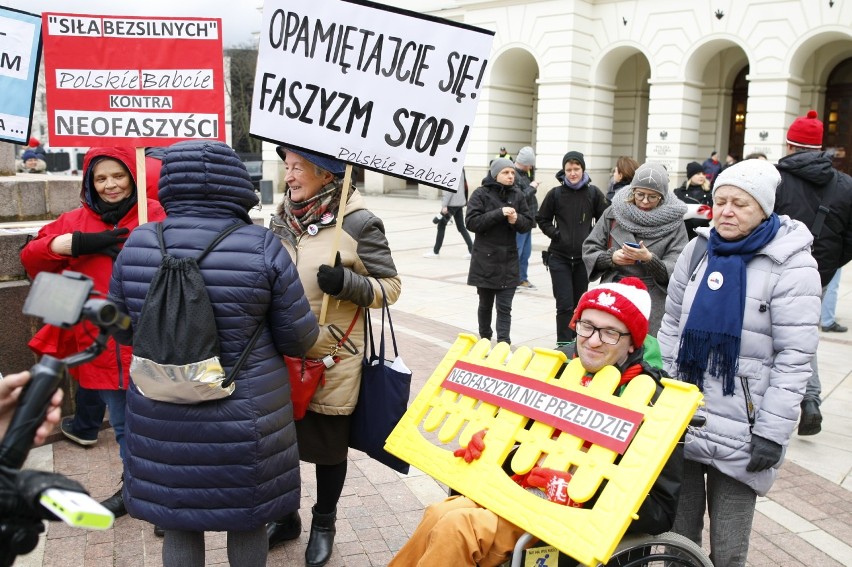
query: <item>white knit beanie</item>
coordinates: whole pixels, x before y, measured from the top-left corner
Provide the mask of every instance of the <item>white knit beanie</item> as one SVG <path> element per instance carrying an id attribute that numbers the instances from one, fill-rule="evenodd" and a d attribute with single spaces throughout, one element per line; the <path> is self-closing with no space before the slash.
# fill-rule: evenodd
<path id="1" fill-rule="evenodd" d="M 753 197 L 762 208 L 767 217 L 773 213 L 774 209 L 776 190 L 781 181 L 781 177 L 775 166 L 767 160 L 757 159 L 748 159 L 737 163 L 725 169 L 716 176 L 713 189 L 713 198 L 718 189 L 723 186 L 734 186 L 744 191 Z"/>

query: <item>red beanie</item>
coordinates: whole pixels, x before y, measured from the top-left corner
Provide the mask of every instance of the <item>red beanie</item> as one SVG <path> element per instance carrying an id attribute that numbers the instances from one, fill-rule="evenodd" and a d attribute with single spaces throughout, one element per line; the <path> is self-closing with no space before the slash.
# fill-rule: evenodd
<path id="1" fill-rule="evenodd" d="M 40 145 L 40 141 L 38 139 L 34 137 L 30 137 L 28 141 L 28 147 L 36 147 Z"/>
<path id="2" fill-rule="evenodd" d="M 823 123 L 817 119 L 817 112 L 810 109 L 805 117 L 798 117 L 792 124 L 788 130 L 786 140 L 788 144 L 811 149 L 821 149 L 823 138 Z"/>
<path id="3" fill-rule="evenodd" d="M 646 287 L 640 278 L 632 277 L 626 277 L 615 283 L 607 283 L 599 285 L 593 289 L 588 291 L 581 297 L 570 324 L 570 328 L 574 329 L 576 320 L 580 318 L 585 309 L 594 309 L 610 313 L 624 323 L 631 335 L 633 344 L 636 348 L 642 346 L 648 332 L 651 307 L 651 299 Z"/>

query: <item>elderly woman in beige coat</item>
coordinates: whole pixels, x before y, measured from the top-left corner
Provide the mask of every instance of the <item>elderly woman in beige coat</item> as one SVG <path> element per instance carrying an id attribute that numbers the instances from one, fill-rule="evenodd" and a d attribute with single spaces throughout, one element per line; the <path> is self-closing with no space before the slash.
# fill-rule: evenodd
<path id="1" fill-rule="evenodd" d="M 285 163 L 288 190 L 273 219 L 271 226 L 293 258 L 313 313 L 319 315 L 324 294 L 330 295 L 325 324 L 321 325 L 319 338 L 306 356 L 312 360 L 325 357 L 357 316 L 349 338 L 352 348 L 338 350 L 339 361 L 325 371 L 325 384 L 319 387 L 311 400 L 304 418 L 296 422 L 300 459 L 316 464 L 317 496 L 305 558 L 309 567 L 326 565 L 331 556 L 335 533 L 336 508 L 346 475 L 350 419 L 356 405 L 360 386 L 364 337 L 364 327 L 359 314 L 364 307 L 381 308 L 384 295 L 390 305 L 399 297 L 401 284 L 380 219 L 367 210 L 363 197 L 354 186 L 348 188 L 348 196 L 336 262 L 327 265 L 333 247 L 345 167 L 343 162 L 302 150 L 280 147 L 276 150 Z M 269 547 L 301 535 L 301 522 L 298 512 L 268 525 Z"/>

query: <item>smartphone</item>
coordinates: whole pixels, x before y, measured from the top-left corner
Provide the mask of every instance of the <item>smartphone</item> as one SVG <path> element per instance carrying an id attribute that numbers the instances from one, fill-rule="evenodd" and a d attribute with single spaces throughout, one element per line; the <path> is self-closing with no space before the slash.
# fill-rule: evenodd
<path id="1" fill-rule="evenodd" d="M 624 244 L 629 247 L 636 248 L 638 249 L 641 248 L 641 245 L 637 243 L 633 242 L 625 242 Z"/>
<path id="2" fill-rule="evenodd" d="M 75 272 L 65 271 L 62 275 L 48 272 L 40 272 L 33 281 L 23 307 L 23 314 L 42 318 L 45 323 L 65 328 L 69 328 L 79 322 L 83 307 L 93 288 L 93 279 Z"/>
<path id="3" fill-rule="evenodd" d="M 44 491 L 40 497 L 41 505 L 69 525 L 80 528 L 100 530 L 105 530 L 112 527 L 114 520 L 113 513 L 85 493 L 52 488 Z"/>

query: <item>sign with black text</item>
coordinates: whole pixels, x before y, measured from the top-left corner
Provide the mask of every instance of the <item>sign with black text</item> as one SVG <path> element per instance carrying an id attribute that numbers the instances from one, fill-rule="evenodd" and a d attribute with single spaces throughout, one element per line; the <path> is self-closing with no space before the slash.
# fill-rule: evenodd
<path id="1" fill-rule="evenodd" d="M 367 2 L 351 0 L 314 0 L 305 4 L 274 0 L 265 0 L 251 114 L 250 134 L 266 140 L 318 152 L 365 168 L 453 191 L 458 187 L 470 133 L 491 48 L 494 33 L 467 25 Z"/>
<path id="2" fill-rule="evenodd" d="M 30 136 L 31 121 L 41 53 L 41 18 L 37 15 L 23 12 L 0 6 L 0 94 L 0 141 L 22 144 L 27 144 Z"/>
<path id="3" fill-rule="evenodd" d="M 45 13 L 43 19 L 48 119 L 51 144 L 57 146 L 130 145 L 138 147 L 168 145 L 186 139 L 225 140 L 224 93 L 221 20 L 208 18 L 167 18 Z"/>
<path id="4" fill-rule="evenodd" d="M 557 386 L 508 372 L 457 360 L 440 386 L 444 388 L 523 415 L 621 454 L 626 450 L 644 417 L 641 413 L 608 403 L 600 399 L 561 388 Z"/>

